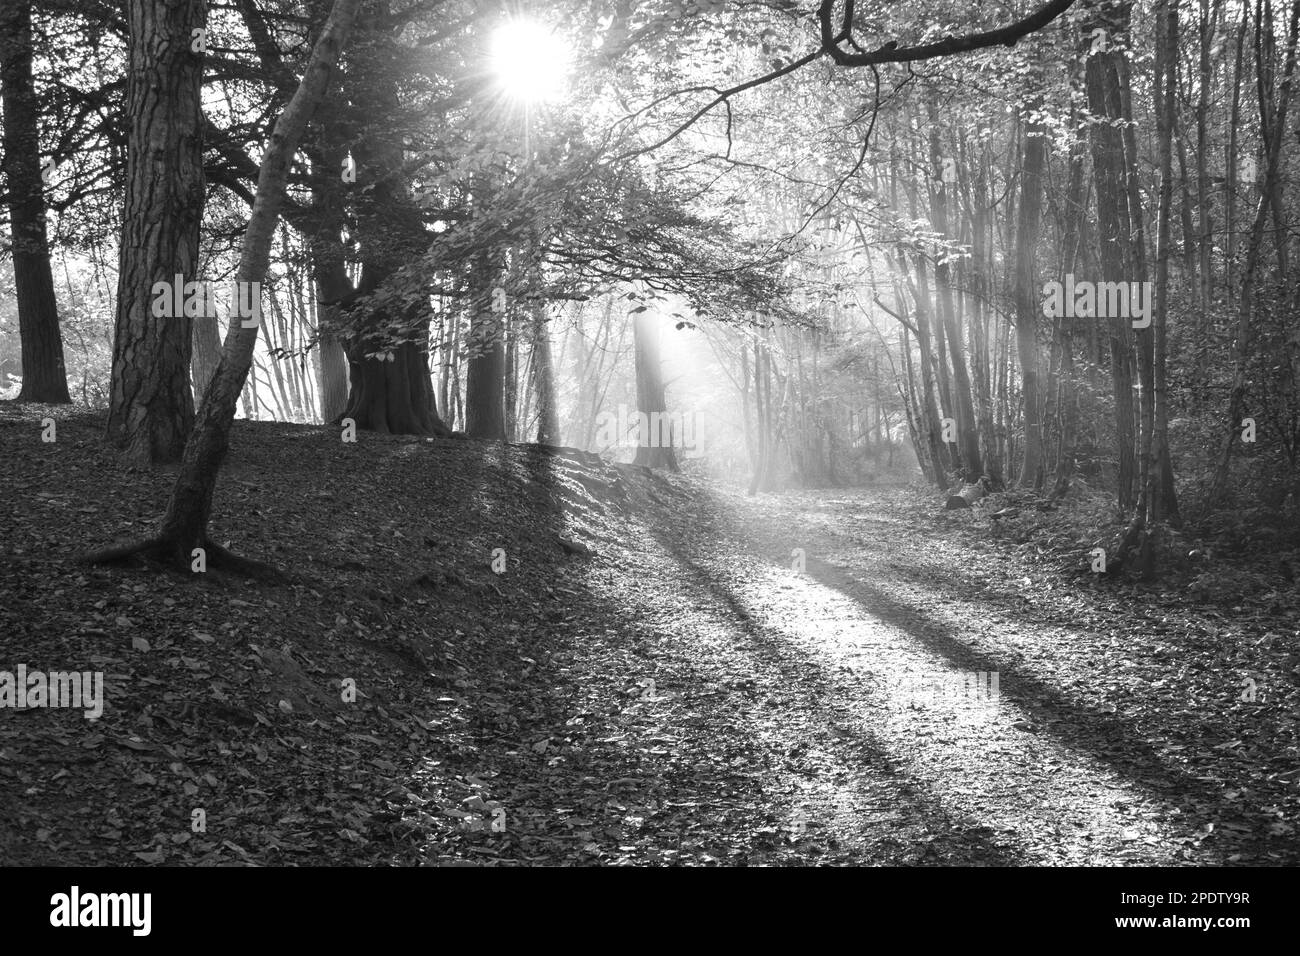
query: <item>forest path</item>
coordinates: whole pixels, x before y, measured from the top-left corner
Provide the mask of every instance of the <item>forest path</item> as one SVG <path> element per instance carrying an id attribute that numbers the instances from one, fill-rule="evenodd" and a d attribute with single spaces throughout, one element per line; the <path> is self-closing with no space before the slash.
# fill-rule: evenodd
<path id="1" fill-rule="evenodd" d="M 219 497 L 218 539 L 286 568 L 290 584 L 168 575 L 136 566 L 88 568 L 67 556 L 152 529 L 172 487 L 168 472 L 132 469 L 102 443 L 103 418 L 0 406 L 0 555 L 0 672 L 22 665 L 104 673 L 102 717 L 89 722 L 78 707 L 0 709 L 0 859 L 22 864 L 731 864 L 1298 863 L 1300 659 L 1294 597 L 1280 580 L 1217 607 L 1190 601 L 1186 580 L 1145 588 L 1087 574 L 1092 503 L 1004 520 L 939 510 L 929 488 L 786 492 L 750 499 L 710 482 L 613 466 L 581 453 L 468 441 L 431 442 L 378 436 L 344 446 L 332 429 L 240 422 Z M 997 671 L 998 699 L 961 696 L 959 680 Z M 45 413 L 60 415 L 58 443 L 38 441 Z M 191 831 L 194 807 L 207 810 L 211 832 Z M 1258 700 L 1243 701 L 1243 676 L 1258 684 Z M 795 548 L 807 555 L 803 572 L 791 568 Z"/>
<path id="2" fill-rule="evenodd" d="M 626 779 L 637 795 L 691 808 L 689 829 L 706 845 L 755 863 L 1177 864 L 1295 858 L 1295 843 L 1287 823 L 1269 833 L 1226 780 L 1217 746 L 1232 730 L 1203 713 L 1204 680 L 1219 680 L 1226 701 L 1237 695 L 1231 676 L 1190 673 L 1185 663 L 1154 652 L 1127 627 L 1097 614 L 1093 596 L 1062 590 L 1038 606 L 995 581 L 1020 572 L 1009 569 L 990 576 L 981 557 L 890 508 L 886 494 L 859 492 L 699 498 L 673 527 L 653 530 L 643 557 L 615 571 L 594 569 L 584 586 L 624 617 L 626 658 L 591 657 L 590 687 L 604 674 L 623 672 L 632 701 L 622 711 L 620 744 L 649 755 L 645 779 Z M 1168 709 L 1170 727 L 1151 726 L 1150 715 Z M 792 569 L 796 547 L 806 554 L 804 572 Z M 987 695 L 990 671 L 998 673 L 997 697 Z M 961 690 L 980 676 L 985 695 Z"/>

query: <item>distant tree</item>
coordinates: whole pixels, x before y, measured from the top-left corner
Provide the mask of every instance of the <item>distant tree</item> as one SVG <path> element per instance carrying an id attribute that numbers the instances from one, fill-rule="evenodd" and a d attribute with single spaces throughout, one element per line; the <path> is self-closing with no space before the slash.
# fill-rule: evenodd
<path id="1" fill-rule="evenodd" d="M 70 403 L 59 322 L 50 263 L 50 250 L 46 229 L 45 187 L 40 156 L 39 111 L 32 70 L 33 51 L 32 6 L 30 0 L 7 0 L 0 8 L 0 84 L 4 113 L 3 136 L 3 164 L 11 219 L 12 251 L 22 355 L 22 383 L 19 402 Z"/>

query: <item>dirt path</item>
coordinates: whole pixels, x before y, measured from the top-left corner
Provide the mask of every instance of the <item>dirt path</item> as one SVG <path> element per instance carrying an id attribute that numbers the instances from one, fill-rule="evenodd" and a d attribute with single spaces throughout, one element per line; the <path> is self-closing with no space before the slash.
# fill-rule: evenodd
<path id="1" fill-rule="evenodd" d="M 1258 765 L 1241 764 L 1218 742 L 1247 734 L 1255 714 L 1215 712 L 1215 701 L 1235 702 L 1235 681 L 1220 670 L 1203 673 L 1136 640 L 1101 617 L 1090 595 L 1064 592 L 1036 604 L 1009 590 L 990 587 L 979 556 L 891 515 L 887 496 L 863 493 L 822 497 L 813 494 L 703 500 L 673 528 L 651 529 L 643 553 L 594 562 L 584 584 L 597 603 L 576 624 L 571 676 L 584 695 L 583 712 L 610 714 L 604 735 L 587 743 L 597 751 L 613 747 L 635 756 L 624 778 L 604 786 L 626 797 L 606 802 L 605 810 L 625 809 L 620 854 L 587 848 L 604 859 L 776 863 L 1152 864 L 1295 861 L 1294 784 L 1277 781 L 1289 809 L 1249 787 Z M 601 639 L 611 608 L 622 621 Z M 804 549 L 805 571 L 795 570 L 795 549 Z M 996 697 L 989 693 L 990 672 L 998 672 Z"/>

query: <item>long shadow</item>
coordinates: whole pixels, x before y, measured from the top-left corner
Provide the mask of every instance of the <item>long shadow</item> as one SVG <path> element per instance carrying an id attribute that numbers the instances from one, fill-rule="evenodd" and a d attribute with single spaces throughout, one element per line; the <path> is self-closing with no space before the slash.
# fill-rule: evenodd
<path id="1" fill-rule="evenodd" d="M 810 682 L 826 692 L 818 698 L 829 702 L 838 683 L 837 675 L 824 663 L 804 657 L 794 661 L 787 652 L 794 647 L 779 630 L 756 623 L 730 587 L 693 558 L 673 530 L 657 526 L 652 532 L 657 541 L 682 566 L 691 571 L 699 585 L 733 618 L 734 627 L 753 640 L 738 652 L 750 654 L 767 672 L 776 671 L 789 686 L 807 686 Z M 972 857 L 985 866 L 1025 865 L 1025 860 L 1016 850 L 996 844 L 977 832 L 984 824 L 964 814 L 955 814 L 937 798 L 919 790 L 923 783 L 916 780 L 900 762 L 890 756 L 880 735 L 853 730 L 848 732 L 861 748 L 854 753 L 866 754 L 866 768 L 904 783 L 905 797 L 933 834 L 938 834 L 963 856 Z M 832 707 L 828 703 L 818 706 L 827 731 L 839 726 Z"/>
<path id="2" fill-rule="evenodd" d="M 488 445 L 472 456 L 455 454 L 458 480 L 441 502 L 449 515 L 473 515 L 484 564 L 490 543 L 505 548 L 511 568 L 501 579 L 483 576 L 506 593 L 523 586 L 531 591 L 534 608 L 557 623 L 553 626 L 528 622 L 522 635 L 527 643 L 513 654 L 491 642 L 469 664 L 502 676 L 496 686 L 508 711 L 508 723 L 477 699 L 466 702 L 473 721 L 473 741 L 478 750 L 473 771 L 494 764 L 503 773 L 497 782 L 543 813 L 522 817 L 520 832 L 543 845 L 564 846 L 573 833 L 552 810 L 561 802 L 590 807 L 586 816 L 601 818 L 588 792 L 577 796 L 575 775 L 608 782 L 626 778 L 639 798 L 679 799 L 678 794 L 698 788 L 714 793 L 740 790 L 724 762 L 692 763 L 689 771 L 674 764 L 665 768 L 644 748 L 618 746 L 603 739 L 607 725 L 602 720 L 586 728 L 567 725 L 577 703 L 599 709 L 619 701 L 619 677 L 576 685 L 550 661 L 563 654 L 585 655 L 584 638 L 605 631 L 618 616 L 618 609 L 594 607 L 581 554 L 565 556 L 560 538 L 577 538 L 603 504 L 617 509 L 624 497 L 617 490 L 619 471 L 596 465 L 579 453 L 536 446 Z M 555 734 L 558 728 L 578 746 L 565 750 L 566 777 L 551 783 L 531 765 L 500 762 L 500 752 Z M 621 842 L 657 846 L 674 832 L 656 824 L 640 834 L 627 834 Z M 538 575 L 529 570 L 530 556 L 549 553 L 560 559 L 554 574 Z M 527 527 L 512 521 L 510 503 L 518 495 L 530 501 Z M 714 834 L 715 842 L 728 850 L 741 834 L 729 831 Z M 752 783 L 744 785 L 750 805 L 762 804 L 761 788 Z M 436 529 L 441 540 L 455 540 L 460 530 L 449 523 Z M 628 620 L 619 637 L 627 641 L 638 622 Z M 618 826 L 621 813 L 604 819 L 605 829 Z M 518 859 L 513 850 L 502 848 L 503 860 Z M 418 483 L 411 475 L 393 478 Z"/>
<path id="3" fill-rule="evenodd" d="M 1000 675 L 1001 693 L 1038 721 L 1044 731 L 1072 749 L 1083 752 L 1151 791 L 1160 799 L 1174 804 L 1189 818 L 1233 819 L 1243 811 L 1225 799 L 1219 788 L 1213 788 L 1172 763 L 1126 719 L 1068 699 L 1061 690 L 1019 666 L 997 659 L 997 653 L 977 648 L 959 638 L 952 625 L 919 608 L 899 600 L 884 589 L 849 577 L 840 568 L 809 558 L 806 571 L 818 583 L 847 597 L 869 614 L 906 632 L 927 650 L 963 668 L 996 668 Z M 727 584 L 692 558 L 690 545 L 666 533 L 658 533 L 659 540 L 743 618 L 748 615 Z M 1235 838 L 1234 849 L 1246 844 L 1295 854 L 1298 846 L 1294 839 L 1271 842 L 1253 837 Z M 698 534 L 707 534 L 708 528 L 697 525 L 693 530 Z M 755 553 L 756 558 L 769 562 L 767 555 Z M 718 502 L 721 511 L 726 511 L 726 502 Z"/>
<path id="4" fill-rule="evenodd" d="M 901 781 L 904 789 L 916 793 L 908 798 L 929 829 L 952 843 L 949 854 L 983 865 L 1016 865 L 1025 862 L 1014 848 L 998 845 L 979 832 L 981 821 L 951 813 L 937 800 L 916 792 L 916 784 L 898 762 L 889 757 L 875 736 L 857 735 L 862 747 L 856 754 L 866 760 L 866 766 L 883 776 Z M 566 451 L 530 446 L 519 449 L 524 455 L 529 487 L 520 487 L 520 493 L 534 493 L 532 489 L 543 489 L 556 505 L 544 530 L 550 536 L 564 532 L 564 499 L 576 493 L 580 496 L 589 489 L 583 478 L 580 460 L 574 469 Z M 769 671 L 776 669 L 791 686 L 806 686 L 810 680 L 828 691 L 835 686 L 833 673 L 819 662 L 805 661 L 801 668 L 779 653 L 769 640 L 755 642 L 760 651 L 756 655 Z M 734 594 L 711 579 L 675 547 L 667 547 L 676 559 L 698 573 L 713 597 L 733 615 L 742 630 L 754 637 L 769 632 L 750 621 Z M 608 777 L 611 767 L 619 766 L 629 776 L 645 774 L 639 755 L 614 748 L 598 748 L 590 744 L 592 762 Z M 666 494 L 677 494 L 677 490 L 653 473 L 644 476 Z M 836 722 L 830 707 L 820 707 L 827 732 Z M 553 646 L 581 652 L 582 648 L 576 640 L 567 641 L 562 638 Z M 719 767 L 719 782 L 734 787 L 724 767 Z M 656 524 L 654 533 L 663 543 L 667 530 Z M 680 503 L 687 506 L 690 499 L 683 498 Z M 698 770 L 692 771 L 698 786 Z"/>

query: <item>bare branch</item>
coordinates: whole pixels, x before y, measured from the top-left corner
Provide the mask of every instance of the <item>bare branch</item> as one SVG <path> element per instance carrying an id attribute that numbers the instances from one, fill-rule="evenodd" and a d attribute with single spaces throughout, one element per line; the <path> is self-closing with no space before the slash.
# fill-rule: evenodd
<path id="1" fill-rule="evenodd" d="M 860 67 L 888 63 L 914 62 L 996 46 L 1012 46 L 1022 38 L 1046 26 L 1073 6 L 1075 0 L 1051 0 L 1029 16 L 997 29 L 960 36 L 949 36 L 937 41 L 912 47 L 899 47 L 896 41 L 892 41 L 871 52 L 848 52 L 839 45 L 846 42 L 861 50 L 851 36 L 853 0 L 846 0 L 842 25 L 838 33 L 831 33 L 835 0 L 822 0 L 818 12 L 823 52 L 841 66 Z"/>

